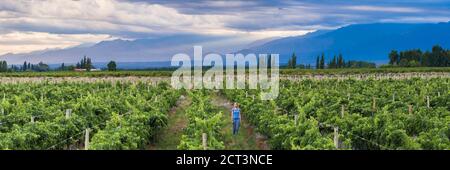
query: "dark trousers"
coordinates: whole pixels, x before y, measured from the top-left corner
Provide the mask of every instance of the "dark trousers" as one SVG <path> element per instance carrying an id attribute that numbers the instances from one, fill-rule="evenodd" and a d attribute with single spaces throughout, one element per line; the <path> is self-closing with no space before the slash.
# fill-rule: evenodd
<path id="1" fill-rule="evenodd" d="M 240 119 L 233 119 L 233 135 L 236 135 L 238 133 L 240 124 Z"/>

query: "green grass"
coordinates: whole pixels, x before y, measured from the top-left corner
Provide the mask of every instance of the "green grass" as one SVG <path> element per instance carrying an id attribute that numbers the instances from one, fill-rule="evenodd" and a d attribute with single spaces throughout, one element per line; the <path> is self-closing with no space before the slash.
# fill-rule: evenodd
<path id="1" fill-rule="evenodd" d="M 190 99 L 185 99 L 172 111 L 169 114 L 167 127 L 166 127 L 159 132 L 157 137 L 156 138 L 156 143 L 152 145 L 149 146 L 149 149 L 154 150 L 176 150 L 178 145 L 180 142 L 183 131 L 187 124 L 187 118 L 185 114 L 185 110 L 188 106 L 190 103 Z"/>
<path id="2" fill-rule="evenodd" d="M 221 107 L 222 112 L 226 115 L 223 116 L 225 117 L 223 130 L 225 147 L 226 150 L 259 150 L 255 141 L 255 137 L 253 132 L 249 132 L 249 126 L 247 122 L 241 120 L 241 123 L 238 134 L 234 135 L 232 133 L 232 129 L 233 127 L 232 122 L 230 116 L 230 112 L 229 108 Z"/>

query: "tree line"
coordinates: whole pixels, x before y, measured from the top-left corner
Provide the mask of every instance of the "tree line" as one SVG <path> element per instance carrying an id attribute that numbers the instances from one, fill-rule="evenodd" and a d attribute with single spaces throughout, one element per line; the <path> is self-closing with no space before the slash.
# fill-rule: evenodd
<path id="1" fill-rule="evenodd" d="M 440 45 L 436 45 L 432 47 L 431 51 L 427 51 L 423 52 L 419 49 L 407 50 L 399 52 L 393 49 L 389 54 L 389 64 L 393 66 L 408 67 L 450 67 L 450 50 L 444 50 Z"/>
<path id="2" fill-rule="evenodd" d="M 0 72 L 17 71 L 48 71 L 50 70 L 48 65 L 43 63 L 44 62 L 40 62 L 37 64 L 33 64 L 25 62 L 24 63 L 22 66 L 12 65 L 10 66 L 12 67 L 8 67 L 8 65 L 6 61 L 0 61 Z"/>
<path id="3" fill-rule="evenodd" d="M 40 72 L 49 71 L 53 69 L 50 69 L 49 65 L 42 62 L 40 62 L 37 64 L 32 64 L 31 62 L 23 61 L 25 62 L 21 65 L 11 65 L 9 68 L 6 61 L 0 61 L 0 72 L 6 72 L 13 71 L 11 72 L 30 71 L 35 71 Z M 95 69 L 95 67 L 93 66 L 91 58 L 85 56 L 75 65 L 67 65 L 63 62 L 60 67 L 54 69 L 52 70 L 61 71 L 71 71 L 77 69 L 86 69 L 86 71 L 91 71 L 91 69 Z M 107 70 L 110 71 L 116 71 L 117 69 L 117 65 L 115 61 L 110 61 L 107 65 Z"/>
<path id="4" fill-rule="evenodd" d="M 350 60 L 346 62 L 342 54 L 337 55 L 339 56 L 334 55 L 328 62 L 324 61 L 326 60 L 325 54 L 322 53 L 322 55 L 316 57 L 316 69 L 328 69 L 349 68 L 375 68 L 377 64 L 369 62 L 361 61 Z M 313 67 L 309 64 L 306 65 L 302 64 L 297 64 L 297 57 L 295 53 L 293 53 L 291 57 L 290 57 L 286 66 L 286 68 L 293 69 L 297 68 L 304 69 L 313 69 Z"/>
<path id="5" fill-rule="evenodd" d="M 37 63 L 39 64 L 34 64 L 28 63 L 25 61 L 23 65 L 20 69 L 22 71 L 39 71 L 37 72 L 49 71 L 50 69 L 49 65 L 42 62 Z"/>
<path id="6" fill-rule="evenodd" d="M 76 68 L 79 69 L 86 69 L 88 71 L 92 70 L 90 69 L 95 69 L 95 67 L 93 66 L 91 58 L 84 56 L 82 60 L 81 58 L 81 61 L 76 64 Z"/>
<path id="7" fill-rule="evenodd" d="M 326 66 L 325 64 L 325 55 L 322 53 L 321 57 L 317 56 L 316 61 L 316 68 L 319 69 L 327 69 L 325 68 L 331 69 L 350 68 L 375 68 L 377 64 L 370 62 L 353 60 L 346 61 L 342 54 L 337 55 L 339 56 L 334 55 L 328 62 Z"/>

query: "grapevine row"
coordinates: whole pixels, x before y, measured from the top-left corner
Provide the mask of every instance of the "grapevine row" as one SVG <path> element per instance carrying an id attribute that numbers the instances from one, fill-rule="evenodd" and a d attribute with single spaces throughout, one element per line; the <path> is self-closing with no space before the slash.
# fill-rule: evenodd
<path id="1" fill-rule="evenodd" d="M 192 150 L 207 149 L 224 149 L 223 134 L 222 136 L 221 131 L 223 124 L 223 117 L 222 113 L 212 106 L 210 98 L 210 92 L 205 90 L 200 90 L 198 91 L 193 91 L 189 93 L 190 98 L 192 99 L 192 103 L 188 109 L 187 107 L 186 113 L 189 123 L 184 131 L 184 133 L 181 138 L 180 144 L 178 145 L 178 149 Z"/>
<path id="2" fill-rule="evenodd" d="M 167 106 L 172 106 L 175 94 L 170 93 L 167 84 L 161 84 L 157 87 L 152 87 L 144 83 L 61 83 L 57 84 L 39 83 L 30 83 L 26 84 L 4 84 L 0 85 L 0 90 L 4 93 L 0 105 L 1 112 L 0 117 L 0 149 L 78 149 L 82 147 L 81 139 L 83 138 L 85 129 L 91 129 L 93 134 L 92 149 L 98 149 L 108 148 L 100 144 L 106 143 L 99 137 L 95 137 L 97 133 L 104 134 L 113 126 L 113 122 L 121 124 L 126 124 L 130 122 L 129 120 L 139 118 L 153 120 L 157 120 L 158 125 L 152 125 L 148 134 L 151 136 L 153 127 L 163 126 L 165 123 L 165 118 L 161 114 Z M 113 149 L 140 147 L 136 143 L 143 143 L 134 141 L 124 145 Z M 167 94 L 172 97 L 166 98 L 160 95 L 160 102 L 153 104 L 154 97 L 158 94 Z M 133 133 L 126 133 L 125 138 L 133 136 Z M 145 137 L 139 138 L 143 142 Z M 132 130 L 124 130 L 127 132 L 132 132 Z M 117 117 L 122 117 L 118 121 Z"/>
<path id="3" fill-rule="evenodd" d="M 274 101 L 262 101 L 257 97 L 253 100 L 249 96 L 258 96 L 259 91 L 253 90 L 247 91 L 239 90 L 223 91 L 229 98 L 242 103 L 244 113 L 252 124 L 256 125 L 259 131 L 269 137 L 272 148 L 279 149 L 407 149 L 450 149 L 449 139 L 450 133 L 450 95 L 448 79 L 410 79 L 408 80 L 324 80 L 320 81 L 304 80 L 298 82 L 282 81 L 279 97 Z"/>

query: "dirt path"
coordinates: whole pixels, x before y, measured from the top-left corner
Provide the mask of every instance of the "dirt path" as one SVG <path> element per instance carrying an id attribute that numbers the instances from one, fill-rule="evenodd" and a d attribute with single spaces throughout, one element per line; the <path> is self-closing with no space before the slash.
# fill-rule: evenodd
<path id="1" fill-rule="evenodd" d="M 259 135 L 255 132 L 253 127 L 247 122 L 244 116 L 242 118 L 241 127 L 240 127 L 238 135 L 234 136 L 232 134 L 232 122 L 230 118 L 230 111 L 232 107 L 231 103 L 224 97 L 217 93 L 212 93 L 212 102 L 224 115 L 224 123 L 222 132 L 224 135 L 225 150 L 268 150 L 269 148 L 268 144 L 266 140 L 263 136 Z M 191 101 L 189 98 L 185 98 L 179 100 L 176 106 L 172 108 L 168 114 L 168 125 L 158 133 L 154 143 L 149 145 L 147 149 L 152 150 L 176 150 L 181 138 L 184 128 L 188 125 L 188 120 L 185 114 L 185 109 L 190 105 Z"/>
<path id="2" fill-rule="evenodd" d="M 268 150 L 269 148 L 268 144 L 265 138 L 255 132 L 253 127 L 247 122 L 245 117 L 242 114 L 241 126 L 236 137 L 232 135 L 232 121 L 230 117 L 230 112 L 232 107 L 232 103 L 218 93 L 214 93 L 212 97 L 212 103 L 216 106 L 223 112 L 225 124 L 223 128 L 223 133 L 225 137 L 225 149 L 230 150 Z"/>
<path id="3" fill-rule="evenodd" d="M 158 133 L 156 139 L 156 143 L 148 145 L 148 150 L 176 150 L 181 138 L 184 128 L 188 125 L 188 120 L 184 112 L 186 108 L 190 105 L 191 101 L 190 99 L 183 96 L 178 102 L 176 106 L 172 108 L 168 114 L 168 125 Z"/>

